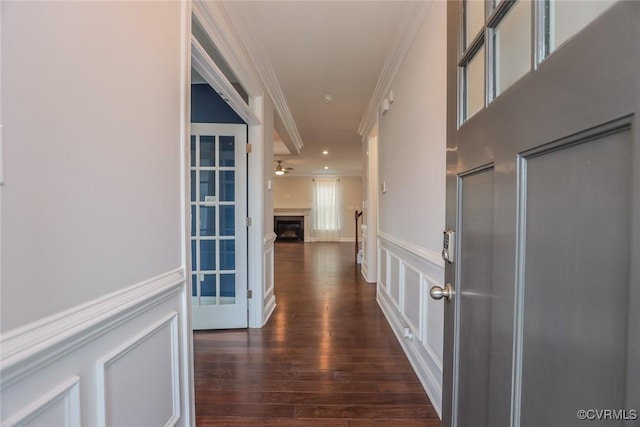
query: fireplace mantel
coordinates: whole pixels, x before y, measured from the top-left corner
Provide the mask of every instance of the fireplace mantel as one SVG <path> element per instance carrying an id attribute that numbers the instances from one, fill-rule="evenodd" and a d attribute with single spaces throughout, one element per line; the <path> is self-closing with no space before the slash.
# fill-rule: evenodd
<path id="1" fill-rule="evenodd" d="M 312 241 L 311 234 L 310 214 L 311 208 L 274 208 L 274 216 L 304 216 L 304 241 L 308 242 Z"/>

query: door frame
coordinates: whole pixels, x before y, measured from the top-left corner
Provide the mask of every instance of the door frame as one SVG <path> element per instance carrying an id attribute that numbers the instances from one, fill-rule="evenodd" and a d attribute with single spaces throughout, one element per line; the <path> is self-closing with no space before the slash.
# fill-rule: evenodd
<path id="1" fill-rule="evenodd" d="M 253 295 L 248 300 L 248 328 L 258 328 L 263 326 L 263 270 L 264 200 L 263 187 L 264 165 L 264 97 L 259 80 L 252 72 L 245 59 L 239 53 L 245 50 L 239 39 L 232 36 L 236 33 L 223 6 L 217 2 L 193 2 L 189 22 L 189 29 L 191 33 L 191 17 L 197 18 L 206 33 L 219 50 L 226 63 L 234 72 L 250 98 L 248 105 L 237 102 L 238 95 L 220 69 L 209 59 L 203 58 L 201 53 L 192 51 L 193 43 L 189 34 L 189 72 L 193 64 L 208 84 L 234 102 L 229 102 L 230 107 L 247 122 L 248 130 L 247 143 L 253 147 L 248 159 L 247 186 L 248 216 L 253 220 L 247 231 L 247 273 L 248 289 Z M 185 250 L 187 254 L 184 261 L 188 271 L 191 265 L 189 236 L 190 230 L 185 229 Z M 186 155 L 183 162 L 185 168 L 184 181 L 188 184 L 188 168 Z M 182 151 L 186 154 L 189 147 L 185 144 Z M 189 88 L 191 83 L 190 78 L 187 83 Z M 188 211 L 185 203 L 185 216 Z"/>

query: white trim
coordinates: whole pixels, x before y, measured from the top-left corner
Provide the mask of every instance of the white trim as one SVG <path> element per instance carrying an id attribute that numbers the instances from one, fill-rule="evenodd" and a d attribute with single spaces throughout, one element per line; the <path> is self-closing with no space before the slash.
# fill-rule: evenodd
<path id="1" fill-rule="evenodd" d="M 264 305 L 264 311 L 263 326 L 265 325 L 271 316 L 275 309 L 277 305 L 276 303 L 276 299 L 275 295 L 272 295 L 269 299 Z"/>
<path id="2" fill-rule="evenodd" d="M 357 132 L 363 137 L 368 136 L 376 123 L 378 115 L 378 110 L 384 99 L 391 87 L 391 84 L 397 72 L 431 5 L 434 0 L 416 2 L 410 7 L 402 25 L 399 26 L 400 30 L 396 36 L 384 64 L 377 83 L 371 98 L 366 112 L 362 118 Z"/>
<path id="3" fill-rule="evenodd" d="M 355 237 L 340 237 L 339 240 L 339 242 L 344 243 L 355 243 Z"/>
<path id="4" fill-rule="evenodd" d="M 380 233 L 377 240 L 378 272 L 379 283 L 377 289 L 377 301 L 390 324 L 396 336 L 439 415 L 441 414 L 443 361 L 438 349 L 433 347 L 434 343 L 428 340 L 434 330 L 438 332 L 445 324 L 437 321 L 428 324 L 429 310 L 433 309 L 426 298 L 429 287 L 441 283 L 444 279 L 444 263 L 435 252 L 405 241 L 385 233 Z M 420 297 L 417 302 L 419 313 L 419 325 L 415 324 L 406 314 L 406 290 L 407 270 L 411 270 L 418 275 Z M 405 337 L 404 330 L 407 326 L 412 332 L 414 337 Z M 392 274 L 392 265 L 398 262 L 398 274 Z M 398 288 L 398 302 L 392 295 L 391 290 Z M 382 268 L 386 273 L 384 278 L 381 274 Z"/>
<path id="5" fill-rule="evenodd" d="M 437 379 L 424 356 L 419 353 L 418 348 L 422 348 L 430 352 L 425 346 L 416 347 L 399 332 L 403 330 L 404 325 L 403 320 L 397 315 L 397 311 L 392 307 L 387 294 L 382 292 L 378 294 L 377 301 L 383 313 L 387 319 L 397 339 L 414 370 L 414 371 L 428 396 L 437 414 L 441 417 L 442 389 L 442 382 Z"/>
<path id="6" fill-rule="evenodd" d="M 43 396 L 37 399 L 27 406 L 20 410 L 8 420 L 3 421 L 2 426 L 10 427 L 27 424 L 54 404 L 65 398 L 67 399 L 67 417 L 65 427 L 79 427 L 81 423 L 79 387 L 80 377 L 76 376 L 72 376 Z"/>
<path id="7" fill-rule="evenodd" d="M 277 237 L 277 234 L 274 232 L 272 231 L 264 235 L 263 240 L 264 244 L 267 245 L 268 245 L 274 242 Z"/>
<path id="8" fill-rule="evenodd" d="M 283 140 L 292 154 L 299 154 L 303 146 L 302 140 L 272 65 L 260 38 L 255 33 L 254 29 L 255 27 L 248 16 L 241 14 L 234 21 L 238 27 L 239 36 L 265 87 L 273 102 L 274 106 L 283 125 L 288 134 L 289 139 L 283 136 Z M 222 2 L 221 8 L 226 8 Z"/>
<path id="9" fill-rule="evenodd" d="M 0 340 L 2 351 L 0 355 L 0 370 L 4 388 L 33 373 L 33 370 L 41 368 L 75 350 L 80 346 L 97 338 L 143 312 L 157 305 L 182 291 L 185 284 L 184 271 L 180 268 L 86 303 L 3 334 Z"/>
<path id="10" fill-rule="evenodd" d="M 101 427 L 107 427 L 106 411 L 107 399 L 107 384 L 106 380 L 107 368 L 112 364 L 124 356 L 149 339 L 161 330 L 168 326 L 170 327 L 172 394 L 173 411 L 172 416 L 164 426 L 167 427 L 175 425 L 180 418 L 180 392 L 178 344 L 178 311 L 173 311 L 133 338 L 107 355 L 97 360 L 97 376 L 96 383 L 97 387 L 98 425 Z"/>
<path id="11" fill-rule="evenodd" d="M 438 252 L 422 247 L 389 234 L 381 231 L 378 231 L 378 238 L 381 240 L 396 246 L 430 263 L 439 268 L 444 269 L 444 262 Z"/>
<path id="12" fill-rule="evenodd" d="M 190 254 L 190 169 L 189 159 L 190 153 L 191 84 L 191 73 L 192 1 L 182 1 L 181 13 L 182 30 L 181 39 L 181 83 L 180 134 L 181 139 L 180 162 L 181 192 L 181 230 L 182 246 L 181 257 L 184 268 L 184 278 L 190 278 L 191 259 Z M 184 426 L 195 425 L 195 400 L 193 354 L 193 338 L 192 333 L 182 333 L 180 339 L 180 350 L 182 361 L 181 379 L 184 405 Z M 180 316 L 183 331 L 192 332 L 191 317 L 191 300 L 185 290 L 181 299 Z"/>
<path id="13" fill-rule="evenodd" d="M 226 10 L 220 2 L 204 1 L 197 1 L 193 1 L 192 12 L 222 56 L 229 67 L 238 78 L 243 87 L 251 97 L 255 97 L 263 95 L 259 82 L 259 78 L 251 66 L 251 62 L 243 45 L 242 40 L 235 28 Z"/>
<path id="14" fill-rule="evenodd" d="M 204 79 L 208 84 L 216 90 L 223 100 L 227 102 L 236 113 L 249 125 L 259 125 L 261 121 L 250 107 L 245 102 L 222 72 L 214 61 L 210 57 L 194 36 L 191 37 L 192 56 L 192 66 Z"/>

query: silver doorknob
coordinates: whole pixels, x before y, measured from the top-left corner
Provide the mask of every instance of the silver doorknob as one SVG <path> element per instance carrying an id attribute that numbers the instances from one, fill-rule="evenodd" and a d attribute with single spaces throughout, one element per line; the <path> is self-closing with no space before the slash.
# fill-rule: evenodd
<path id="1" fill-rule="evenodd" d="M 437 286 L 433 286 L 430 290 L 430 295 L 432 299 L 439 300 L 443 298 L 447 300 L 453 299 L 454 294 L 454 290 L 451 284 L 447 283 L 444 288 Z"/>

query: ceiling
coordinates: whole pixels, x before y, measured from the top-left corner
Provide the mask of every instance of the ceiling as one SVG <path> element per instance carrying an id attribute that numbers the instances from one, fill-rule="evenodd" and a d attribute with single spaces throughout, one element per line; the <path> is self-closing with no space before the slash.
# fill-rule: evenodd
<path id="1" fill-rule="evenodd" d="M 361 138 L 357 131 L 368 106 L 386 60 L 416 1 L 331 1 L 327 0 L 309 1 L 268 1 L 228 1 L 224 3 L 232 21 L 250 25 L 254 40 L 259 40 L 270 62 L 302 140 L 303 147 L 299 155 L 287 155 L 281 138 L 275 133 L 275 159 L 283 161 L 283 166 L 295 168 L 291 175 L 361 175 Z M 325 94 L 332 97 L 331 102 L 325 102 Z"/>

